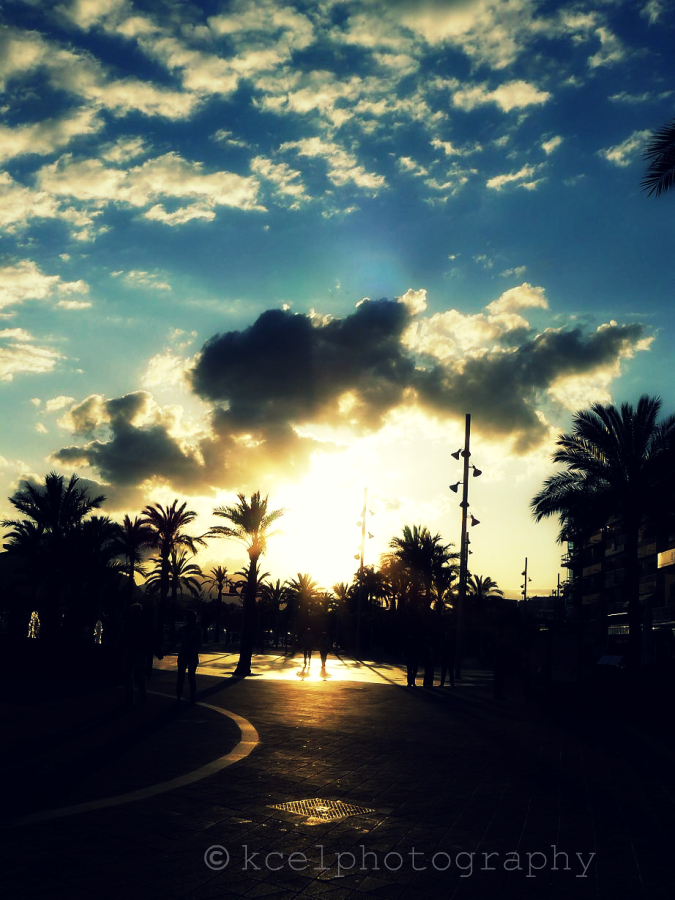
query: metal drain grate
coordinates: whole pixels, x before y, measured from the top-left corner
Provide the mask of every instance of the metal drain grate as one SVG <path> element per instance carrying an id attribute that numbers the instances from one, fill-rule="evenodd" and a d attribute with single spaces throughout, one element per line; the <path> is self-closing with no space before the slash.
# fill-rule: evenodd
<path id="1" fill-rule="evenodd" d="M 270 806 L 273 808 L 315 819 L 328 820 L 343 818 L 371 813 L 375 810 L 358 806 L 340 801 L 317 799 L 299 800 Z"/>

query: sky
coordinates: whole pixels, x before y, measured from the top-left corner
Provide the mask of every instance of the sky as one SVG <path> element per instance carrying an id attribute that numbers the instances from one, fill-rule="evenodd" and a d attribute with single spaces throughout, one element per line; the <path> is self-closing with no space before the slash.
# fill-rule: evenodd
<path id="1" fill-rule="evenodd" d="M 74 473 L 107 498 L 102 513 L 137 516 L 148 502 L 184 501 L 199 514 L 195 534 L 221 523 L 211 512 L 259 489 L 283 515 L 262 566 L 276 580 L 307 572 L 324 587 L 353 578 L 360 548 L 360 517 L 367 489 L 366 564 L 375 564 L 404 525 L 423 525 L 459 549 L 462 496 L 448 490 L 463 474 L 452 453 L 463 446 L 466 413 L 471 415 L 471 460 L 484 474 L 469 481 L 471 569 L 517 597 L 527 557 L 530 593 L 548 594 L 562 577 L 557 522 L 534 524 L 528 504 L 548 475 L 556 435 L 570 428 L 573 412 L 594 402 L 634 403 L 642 393 L 661 396 L 664 414 L 675 412 L 672 247 L 675 196 L 650 197 L 642 190 L 644 141 L 674 116 L 673 0 L 544 2 L 532 0 L 328 0 L 288 3 L 271 0 L 4 0 L 0 6 L 0 352 L 0 515 L 12 514 L 8 498 L 25 478 Z M 241 546 L 213 540 L 198 561 L 236 571 L 247 561 Z"/>

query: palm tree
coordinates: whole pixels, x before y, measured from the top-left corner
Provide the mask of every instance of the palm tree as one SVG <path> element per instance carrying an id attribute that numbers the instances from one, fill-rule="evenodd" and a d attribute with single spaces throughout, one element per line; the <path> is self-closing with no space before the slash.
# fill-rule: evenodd
<path id="1" fill-rule="evenodd" d="M 650 161 L 646 176 L 642 182 L 643 189 L 647 190 L 649 195 L 653 194 L 657 197 L 672 188 L 675 183 L 675 118 L 671 121 L 653 132 L 643 152 L 643 158 Z"/>
<path id="2" fill-rule="evenodd" d="M 126 562 L 127 588 L 127 596 L 126 603 L 127 607 L 131 606 L 136 573 L 144 577 L 146 570 L 141 564 L 143 550 L 152 545 L 153 533 L 149 526 L 138 516 L 131 520 L 129 516 L 125 515 L 122 524 L 117 526 L 117 533 L 115 541 L 115 548 L 118 555 L 125 558 Z"/>
<path id="3" fill-rule="evenodd" d="M 212 588 L 216 588 L 218 593 L 217 600 L 215 626 L 215 641 L 217 644 L 220 640 L 220 629 L 223 591 L 226 586 L 230 586 L 227 567 L 219 566 L 213 566 L 210 571 L 204 577 L 204 584 L 208 585 Z"/>
<path id="4" fill-rule="evenodd" d="M 451 544 L 443 545 L 440 533 L 432 536 L 427 527 L 414 525 L 411 529 L 407 524 L 403 529 L 402 537 L 393 537 L 389 544 L 391 552 L 389 555 L 402 563 L 419 596 L 419 589 L 423 587 L 425 605 L 430 608 L 432 601 L 432 591 L 435 578 L 439 577 L 442 569 L 456 559 L 458 555 L 450 551 Z"/>
<path id="5" fill-rule="evenodd" d="M 264 610 L 271 621 L 275 638 L 275 646 L 278 646 L 280 625 L 284 621 L 284 646 L 287 646 L 287 635 L 289 628 L 289 623 L 293 623 L 295 616 L 294 598 L 290 594 L 287 583 L 277 578 L 276 582 L 265 582 L 260 585 L 260 595 Z"/>
<path id="6" fill-rule="evenodd" d="M 297 578 L 286 582 L 286 588 L 288 601 L 293 607 L 298 620 L 297 627 L 298 633 L 304 632 L 309 625 L 310 618 L 317 610 L 317 602 L 322 595 L 322 590 L 314 579 L 308 574 L 298 573 Z"/>
<path id="7" fill-rule="evenodd" d="M 170 507 L 165 508 L 159 503 L 147 505 L 142 513 L 142 524 L 150 529 L 152 535 L 149 546 L 159 549 L 160 571 L 160 600 L 157 618 L 158 639 L 162 641 L 170 581 L 170 562 L 172 551 L 185 547 L 195 554 L 198 546 L 206 546 L 205 541 L 200 537 L 184 534 L 182 530 L 196 519 L 198 513 L 186 509 L 186 501 L 179 508 L 177 498 Z M 171 638 L 175 637 L 175 622 L 172 618 L 171 627 Z"/>
<path id="8" fill-rule="evenodd" d="M 193 596 L 199 596 L 201 584 L 197 579 L 204 576 L 199 565 L 192 563 L 186 551 L 172 549 L 169 560 L 169 578 L 172 603 L 175 607 L 179 592 L 181 596 L 185 587 Z M 147 579 L 146 586 L 150 592 L 154 593 L 161 588 L 163 561 L 158 557 L 155 567 Z"/>
<path id="9" fill-rule="evenodd" d="M 251 674 L 251 661 L 255 631 L 255 605 L 258 586 L 258 560 L 265 551 L 270 534 L 269 527 L 285 513 L 283 508 L 268 513 L 268 496 L 263 498 L 259 492 L 255 492 L 248 501 L 243 493 L 237 494 L 238 503 L 234 505 L 218 507 L 212 511 L 214 515 L 229 521 L 232 525 L 222 526 L 214 526 L 208 531 L 207 536 L 231 538 L 243 544 L 248 554 L 250 562 L 248 569 L 246 586 L 244 590 L 243 617 L 239 660 L 235 671 L 236 675 L 244 677 Z"/>
<path id="10" fill-rule="evenodd" d="M 46 476 L 44 488 L 23 481 L 23 487 L 8 500 L 25 518 L 21 519 L 5 519 L 0 524 L 4 528 L 11 529 L 8 551 L 21 553 L 31 541 L 36 552 L 35 562 L 46 574 L 47 590 L 41 614 L 41 635 L 51 637 L 58 635 L 61 623 L 61 599 L 63 590 L 72 581 L 74 564 L 70 552 L 74 533 L 80 528 L 83 521 L 94 509 L 98 509 L 106 499 L 104 495 L 90 497 L 86 488 L 78 488 L 79 477 L 73 474 L 66 485 L 64 476 L 51 472 Z M 40 535 L 39 550 L 36 540 Z"/>
<path id="11" fill-rule="evenodd" d="M 627 606 L 629 630 L 628 665 L 634 674 L 639 666 L 641 651 L 641 605 L 639 597 L 639 569 L 638 552 L 639 530 L 644 517 L 657 517 L 670 507 L 674 492 L 675 415 L 657 423 L 661 400 L 643 395 L 635 408 L 625 402 L 619 410 L 614 405 L 593 404 L 590 410 L 577 412 L 573 418 L 572 433 L 559 435 L 552 461 L 564 464 L 565 470 L 546 480 L 542 489 L 530 502 L 536 522 L 556 514 L 561 525 L 560 542 L 579 531 L 602 528 L 612 516 L 621 520 L 625 534 L 625 561 L 622 594 Z"/>
<path id="12" fill-rule="evenodd" d="M 468 578 L 468 584 L 469 594 L 474 597 L 481 609 L 485 602 L 495 597 L 503 597 L 503 591 L 499 589 L 497 584 L 490 576 L 479 576 L 470 574 Z"/>
<path id="13" fill-rule="evenodd" d="M 432 535 L 426 526 L 405 526 L 403 529 L 402 537 L 393 537 L 389 544 L 392 557 L 402 563 L 410 582 L 410 599 L 413 604 L 421 602 L 422 607 L 417 625 L 421 630 L 425 651 L 425 667 L 424 682 L 425 686 L 433 685 L 434 669 L 433 648 L 440 623 L 432 618 L 433 589 L 435 584 L 444 586 L 450 575 L 456 568 L 455 561 L 459 555 L 450 550 L 451 544 L 444 545 L 440 534 Z M 442 611 L 437 603 L 437 615 Z"/>
<path id="14" fill-rule="evenodd" d="M 503 592 L 495 581 L 489 576 L 481 576 L 468 574 L 468 598 L 473 608 L 474 622 L 479 631 L 479 655 L 482 659 L 484 655 L 484 638 L 486 609 L 490 602 L 499 598 L 503 598 Z"/>

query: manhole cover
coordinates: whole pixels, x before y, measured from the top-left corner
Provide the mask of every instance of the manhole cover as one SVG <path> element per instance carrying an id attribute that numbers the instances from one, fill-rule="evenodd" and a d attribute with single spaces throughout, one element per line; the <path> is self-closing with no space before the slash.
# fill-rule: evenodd
<path id="1" fill-rule="evenodd" d="M 319 799 L 298 800 L 270 806 L 272 808 L 316 819 L 329 820 L 371 813 L 376 810 L 338 801 Z"/>

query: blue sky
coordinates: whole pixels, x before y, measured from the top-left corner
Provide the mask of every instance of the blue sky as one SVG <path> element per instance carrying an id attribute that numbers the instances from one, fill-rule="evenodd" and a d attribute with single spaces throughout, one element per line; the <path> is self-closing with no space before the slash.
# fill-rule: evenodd
<path id="1" fill-rule="evenodd" d="M 594 401 L 634 402 L 642 392 L 661 395 L 665 412 L 674 412 L 672 277 L 667 257 L 673 219 L 673 197 L 650 198 L 641 190 L 642 150 L 650 131 L 672 118 L 674 103 L 672 1 L 539 3 L 529 0 L 257 2 L 132 2 L 128 0 L 11 0 L 2 4 L 0 44 L 0 379 L 0 497 L 53 468 L 103 485 L 109 515 L 137 514 L 148 501 L 188 500 L 206 531 L 213 506 L 231 502 L 236 492 L 269 491 L 271 507 L 285 506 L 284 531 L 271 545 L 266 567 L 276 579 L 307 571 L 326 586 L 352 577 L 364 487 L 374 513 L 365 561 L 373 563 L 404 524 L 423 524 L 458 544 L 460 508 L 447 486 L 461 476 L 450 453 L 463 443 L 464 413 L 471 412 L 473 458 L 486 474 L 471 483 L 473 570 L 517 594 L 525 556 L 537 591 L 553 589 L 560 569 L 555 524 L 533 525 L 528 503 L 547 475 L 554 435 L 570 426 L 571 412 Z M 212 545 L 200 560 L 238 566 L 243 560 L 235 545 Z"/>

